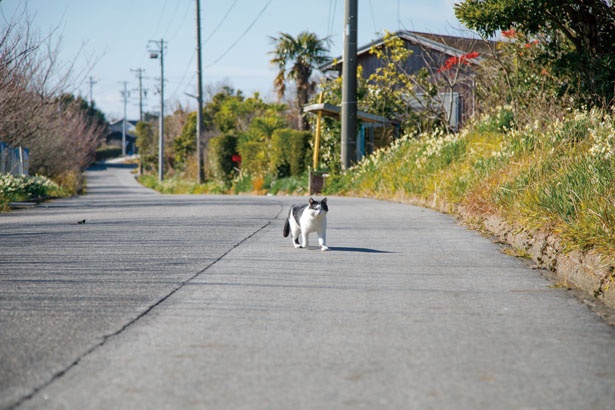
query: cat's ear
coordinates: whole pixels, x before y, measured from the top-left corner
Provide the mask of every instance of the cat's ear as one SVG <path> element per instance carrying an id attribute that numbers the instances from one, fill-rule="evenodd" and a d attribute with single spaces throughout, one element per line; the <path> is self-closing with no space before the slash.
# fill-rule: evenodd
<path id="1" fill-rule="evenodd" d="M 321 202 L 322 204 L 326 204 L 327 202 L 327 198 L 325 198 L 327 197 L 323 198 Z"/>
<path id="2" fill-rule="evenodd" d="M 314 202 L 313 198 L 310 197 L 308 201 L 311 206 Z"/>

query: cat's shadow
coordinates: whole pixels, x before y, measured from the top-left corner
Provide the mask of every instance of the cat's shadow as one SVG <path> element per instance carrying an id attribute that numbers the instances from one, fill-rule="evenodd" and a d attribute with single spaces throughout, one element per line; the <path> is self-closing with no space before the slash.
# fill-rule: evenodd
<path id="1" fill-rule="evenodd" d="M 329 247 L 330 252 L 331 251 L 351 252 L 366 253 L 395 253 L 393 252 L 380 250 L 368 248 L 352 247 Z"/>

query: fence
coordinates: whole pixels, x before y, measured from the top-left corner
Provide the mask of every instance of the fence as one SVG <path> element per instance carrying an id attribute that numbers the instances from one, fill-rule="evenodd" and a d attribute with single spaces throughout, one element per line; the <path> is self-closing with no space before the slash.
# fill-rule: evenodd
<path id="1" fill-rule="evenodd" d="M 0 174 L 11 174 L 16 176 L 23 175 L 28 175 L 29 167 L 29 152 L 27 148 L 18 147 L 16 148 L 12 148 L 5 143 L 0 142 Z"/>

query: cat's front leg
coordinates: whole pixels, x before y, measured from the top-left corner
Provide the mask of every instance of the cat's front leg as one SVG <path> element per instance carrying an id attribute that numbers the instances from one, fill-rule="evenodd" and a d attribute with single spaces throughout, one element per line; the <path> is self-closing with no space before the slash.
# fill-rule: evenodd
<path id="1" fill-rule="evenodd" d="M 308 233 L 302 231 L 301 233 L 301 237 L 302 239 L 301 244 L 299 247 L 303 248 L 307 248 L 309 243 L 308 238 Z"/>
<path id="2" fill-rule="evenodd" d="M 301 246 L 299 236 L 293 236 L 293 246 L 296 248 L 301 248 Z"/>
<path id="3" fill-rule="evenodd" d="M 323 233 L 318 232 L 318 242 L 321 249 L 321 251 L 326 251 L 330 249 L 326 246 L 326 232 L 321 232 Z"/>

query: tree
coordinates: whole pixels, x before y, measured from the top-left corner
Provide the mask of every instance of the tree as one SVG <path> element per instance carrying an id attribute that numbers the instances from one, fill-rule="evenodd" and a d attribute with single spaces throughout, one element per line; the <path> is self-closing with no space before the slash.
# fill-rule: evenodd
<path id="1" fill-rule="evenodd" d="M 139 121 L 136 126 L 135 133 L 137 136 L 136 144 L 139 150 L 140 162 L 140 167 L 142 171 L 150 171 L 156 163 L 157 165 L 158 151 L 156 135 L 154 131 L 154 127 L 152 122 Z"/>
<path id="2" fill-rule="evenodd" d="M 615 80 L 615 10 L 610 0 L 465 0 L 455 4 L 455 14 L 462 23 L 488 37 L 511 28 L 530 36 L 537 35 L 549 42 L 542 57 L 554 61 L 555 74 L 568 78 L 565 89 L 574 91 L 580 98 L 580 103 L 601 104 L 613 104 L 613 84 Z"/>
<path id="3" fill-rule="evenodd" d="M 65 67 L 58 59 L 59 42 L 55 41 L 52 35 L 42 37 L 33 30 L 24 8 L 23 13 L 14 15 L 4 28 L 0 38 L 0 129 L 1 140 L 13 146 L 21 146 L 30 149 L 30 173 L 49 176 L 65 187 L 78 190 L 81 171 L 94 161 L 94 153 L 106 131 L 107 125 L 103 114 L 79 98 L 75 98 L 69 90 L 72 84 L 80 84 L 80 77 L 76 76 L 71 65 Z"/>
<path id="4" fill-rule="evenodd" d="M 278 37 L 270 37 L 274 44 L 274 50 L 270 52 L 274 57 L 269 61 L 278 67 L 278 74 L 274 81 L 274 86 L 280 99 L 286 94 L 286 81 L 291 80 L 295 82 L 297 98 L 297 110 L 308 103 L 311 94 L 315 88 L 315 83 L 310 81 L 314 68 L 328 60 L 327 56 L 329 40 L 318 38 L 316 34 L 305 31 L 300 33 L 295 37 L 287 33 L 280 33 Z M 308 124 L 303 120 L 303 116 L 299 114 L 298 129 L 308 129 Z"/>

